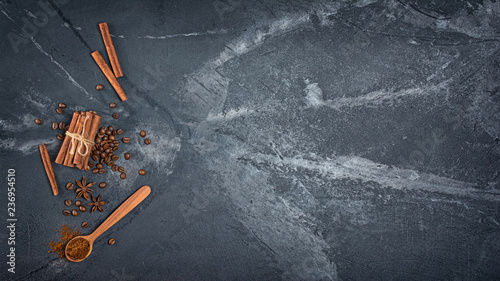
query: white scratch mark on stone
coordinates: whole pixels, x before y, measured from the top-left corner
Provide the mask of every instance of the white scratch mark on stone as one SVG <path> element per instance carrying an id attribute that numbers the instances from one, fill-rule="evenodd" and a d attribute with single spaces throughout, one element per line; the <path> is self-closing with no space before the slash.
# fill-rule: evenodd
<path id="1" fill-rule="evenodd" d="M 110 34 L 111 37 L 125 38 L 124 35 L 116 35 Z"/>
<path id="2" fill-rule="evenodd" d="M 27 140 L 23 140 L 19 141 L 13 138 L 1 139 L 0 142 L 0 148 L 8 150 L 21 152 L 25 155 L 29 155 L 35 152 L 38 152 L 38 145 L 44 143 L 50 148 L 54 148 L 58 141 L 58 140 L 53 137 L 47 139 Z"/>
<path id="3" fill-rule="evenodd" d="M 38 17 L 37 17 L 32 13 L 29 11 L 25 9 L 24 9 L 28 16 L 29 16 L 33 18 L 38 19 Z"/>
<path id="4" fill-rule="evenodd" d="M 61 25 L 68 28 L 71 28 L 71 26 L 67 23 L 65 22 Z M 77 30 L 82 30 L 82 28 L 81 27 L 77 27 L 73 25 L 73 28 Z"/>
<path id="5" fill-rule="evenodd" d="M 152 36 L 150 35 L 140 36 L 136 38 L 145 39 L 165 39 L 179 37 L 184 37 L 201 36 L 206 35 L 223 34 L 227 33 L 227 30 L 223 29 L 219 29 L 221 30 L 212 30 L 200 32 L 196 32 L 181 34 L 175 34 L 159 36 Z"/>
<path id="6" fill-rule="evenodd" d="M 0 11 L 7 17 L 7 18 L 13 22 L 15 22 L 8 14 L 8 13 L 3 10 Z"/>
<path id="7" fill-rule="evenodd" d="M 307 94 L 306 98 L 309 105 L 316 107 L 319 106 L 326 106 L 333 109 L 339 110 L 342 108 L 367 107 L 389 106 L 393 106 L 403 101 L 404 98 L 413 98 L 426 96 L 434 94 L 437 95 L 441 91 L 446 91 L 449 84 L 451 83 L 452 79 L 450 79 L 435 85 L 410 88 L 397 91 L 383 90 L 374 91 L 363 95 L 352 97 L 342 97 L 329 100 L 323 100 L 322 97 L 318 96 L 318 89 L 316 83 L 307 85 L 305 90 Z"/>
<path id="8" fill-rule="evenodd" d="M 323 159 L 314 155 L 309 155 L 307 157 L 285 157 L 282 159 L 273 155 L 257 153 L 249 156 L 252 161 L 261 164 L 267 164 L 282 169 L 288 168 L 293 170 L 304 169 L 314 171 L 322 177 L 330 179 L 358 179 L 368 182 L 372 181 L 380 184 L 385 187 L 388 187 L 400 190 L 416 190 L 468 197 L 479 198 L 491 201 L 500 201 L 500 192 L 492 192 L 496 195 L 490 195 L 482 193 L 476 188 L 477 184 L 473 183 L 464 182 L 426 173 L 420 173 L 417 171 L 397 168 L 374 162 L 368 159 L 355 156 L 342 156 L 331 159 Z"/>
<path id="9" fill-rule="evenodd" d="M 31 40 L 36 47 L 41 53 L 50 58 L 51 62 L 52 62 L 58 66 L 66 75 L 69 81 L 75 86 L 87 95 L 90 99 L 95 100 L 95 98 L 90 95 L 69 73 L 65 70 L 63 66 L 59 63 L 49 54 L 45 51 L 44 51 L 42 47 L 39 43 L 38 44 L 32 36 Z"/>
<path id="10" fill-rule="evenodd" d="M 247 116 L 255 112 L 254 111 L 254 110 L 246 108 L 240 108 L 238 109 L 232 109 L 225 113 L 221 113 L 214 115 L 211 111 L 209 114 L 206 120 L 210 122 L 215 121 L 226 121 L 231 120 L 235 118 L 243 116 Z"/>

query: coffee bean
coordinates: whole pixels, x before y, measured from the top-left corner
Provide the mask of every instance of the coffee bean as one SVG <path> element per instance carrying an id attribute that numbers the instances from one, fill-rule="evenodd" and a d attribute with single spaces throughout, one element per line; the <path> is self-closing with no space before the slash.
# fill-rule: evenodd
<path id="1" fill-rule="evenodd" d="M 98 156 L 96 155 L 92 155 L 92 159 L 95 161 L 98 161 Z M 95 151 L 100 152 L 98 150 Z"/>
<path id="2" fill-rule="evenodd" d="M 101 182 L 99 185 L 100 188 L 105 188 L 107 185 L 107 183 L 105 182 Z"/>
<path id="3" fill-rule="evenodd" d="M 64 141 L 65 136 L 63 134 L 59 134 L 55 137 L 57 137 L 57 139 L 62 141 L 63 139 Z"/>
<path id="4" fill-rule="evenodd" d="M 96 168 L 101 169 L 103 168 L 103 164 L 99 163 L 96 165 Z"/>
<path id="5" fill-rule="evenodd" d="M 103 141 L 107 141 L 108 140 L 108 136 L 103 136 L 102 139 Z"/>
<path id="6" fill-rule="evenodd" d="M 126 173 L 122 172 L 120 175 L 121 180 L 122 179 L 125 179 L 126 177 Z"/>
<path id="7" fill-rule="evenodd" d="M 55 130 L 59 127 L 58 126 L 57 122 L 53 122 L 52 125 L 52 129 Z"/>
<path id="8" fill-rule="evenodd" d="M 119 156 L 118 155 L 114 155 L 110 158 L 114 161 L 115 161 L 119 159 Z"/>
<path id="9" fill-rule="evenodd" d="M 85 166 L 84 170 L 86 171 L 90 171 L 91 167 L 89 166 Z"/>
<path id="10" fill-rule="evenodd" d="M 144 143 L 147 145 L 151 144 L 151 140 L 148 138 L 144 140 Z"/>
<path id="11" fill-rule="evenodd" d="M 65 103 L 60 103 L 59 102 L 58 107 L 62 108 L 66 108 L 67 107 Z"/>
<path id="12" fill-rule="evenodd" d="M 66 125 L 65 123 L 61 121 L 58 126 L 58 127 L 60 130 L 64 130 L 64 129 Z"/>
<path id="13" fill-rule="evenodd" d="M 63 114 L 63 112 L 64 112 L 62 108 L 58 107 L 56 110 L 57 113 L 59 114 Z"/>
<path id="14" fill-rule="evenodd" d="M 90 224 L 86 221 L 82 223 L 81 227 L 83 228 L 87 228 L 89 225 Z"/>
<path id="15" fill-rule="evenodd" d="M 98 149 L 100 153 L 104 151 L 104 149 L 101 145 Z"/>
<path id="16" fill-rule="evenodd" d="M 84 206 L 83 205 L 79 206 L 80 213 L 81 212 L 86 212 L 87 208 Z"/>
<path id="17" fill-rule="evenodd" d="M 92 168 L 95 166 L 95 163 L 91 161 L 89 161 L 88 164 L 89 167 Z"/>
<path id="18" fill-rule="evenodd" d="M 145 175 L 146 173 L 147 172 L 143 169 L 139 170 L 139 172 L 140 175 Z"/>
<path id="19" fill-rule="evenodd" d="M 100 155 L 101 158 L 105 158 L 107 156 L 105 152 L 102 152 Z"/>
<path id="20" fill-rule="evenodd" d="M 77 216 L 78 214 L 78 213 L 77 209 L 73 209 L 71 212 L 72 216 Z"/>
<path id="21" fill-rule="evenodd" d="M 114 135 L 110 135 L 108 138 L 109 140 L 114 141 L 115 140 L 115 136 Z"/>
<path id="22" fill-rule="evenodd" d="M 70 206 L 71 204 L 71 200 L 65 200 L 65 204 L 66 206 Z"/>
<path id="23" fill-rule="evenodd" d="M 119 118 L 119 114 L 117 113 L 115 113 L 111 116 L 115 119 L 118 119 Z"/>
<path id="24" fill-rule="evenodd" d="M 99 174 L 104 174 L 105 173 L 105 169 L 99 169 Z"/>
<path id="25" fill-rule="evenodd" d="M 120 166 L 118 168 L 119 173 L 120 172 L 124 172 L 125 171 L 124 167 Z"/>
<path id="26" fill-rule="evenodd" d="M 118 170 L 118 166 L 116 164 L 112 166 L 112 171 L 116 172 Z"/>
<path id="27" fill-rule="evenodd" d="M 76 200 L 75 202 L 75 206 L 78 207 L 80 207 L 82 204 L 81 200 Z"/>
<path id="28" fill-rule="evenodd" d="M 119 149 L 118 145 L 117 147 L 116 145 L 114 148 L 113 146 L 113 151 L 115 151 Z"/>
<path id="29" fill-rule="evenodd" d="M 35 119 L 35 123 L 38 125 L 41 125 L 42 124 L 42 120 L 40 119 Z"/>
<path id="30" fill-rule="evenodd" d="M 141 137 L 145 137 L 146 136 L 146 132 L 143 130 L 141 130 L 140 135 Z"/>
<path id="31" fill-rule="evenodd" d="M 68 182 L 66 185 L 66 189 L 71 190 L 74 188 L 74 184 L 72 182 Z"/>
<path id="32" fill-rule="evenodd" d="M 112 161 L 107 162 L 106 164 L 109 166 L 113 166 L 114 165 L 114 161 L 110 160 Z"/>
<path id="33" fill-rule="evenodd" d="M 114 129 L 114 127 L 110 125 L 110 126 L 107 127 L 108 132 L 109 131 L 113 131 Z"/>
<path id="34" fill-rule="evenodd" d="M 97 174 L 99 171 L 100 170 L 96 168 L 95 167 L 92 171 L 93 174 Z"/>
<path id="35" fill-rule="evenodd" d="M 66 216 L 68 216 L 72 213 L 68 210 L 63 210 L 63 214 Z"/>
<path id="36" fill-rule="evenodd" d="M 124 154 L 124 158 L 127 160 L 129 160 L 131 156 L 132 155 L 128 152 Z"/>
<path id="37" fill-rule="evenodd" d="M 122 142 L 127 144 L 128 143 L 130 142 L 130 138 L 126 137 L 124 137 L 123 139 L 122 137 Z"/>
<path id="38" fill-rule="evenodd" d="M 113 238 L 112 238 L 108 240 L 108 244 L 111 245 L 115 244 L 116 240 Z"/>
<path id="39" fill-rule="evenodd" d="M 110 108 L 114 108 L 118 105 L 117 104 L 113 102 L 112 103 L 111 102 L 109 106 Z"/>
<path id="40" fill-rule="evenodd" d="M 103 89 L 103 85 L 99 84 L 96 86 L 96 90 L 100 91 L 101 90 Z"/>
<path id="41" fill-rule="evenodd" d="M 64 128 L 64 130 L 68 131 L 70 127 L 70 125 L 66 125 Z"/>
<path id="42" fill-rule="evenodd" d="M 124 131 L 121 129 L 117 129 L 119 130 L 116 130 L 117 135 L 122 135 Z"/>
<path id="43" fill-rule="evenodd" d="M 99 161 L 99 163 L 104 164 L 105 162 L 103 158 L 102 157 Z"/>
<path id="44" fill-rule="evenodd" d="M 105 127 L 101 127 L 99 131 L 100 134 L 104 135 L 106 131 L 106 128 Z"/>
<path id="45" fill-rule="evenodd" d="M 117 131 L 115 130 L 113 130 L 112 133 L 113 136 L 116 136 L 117 135 Z"/>

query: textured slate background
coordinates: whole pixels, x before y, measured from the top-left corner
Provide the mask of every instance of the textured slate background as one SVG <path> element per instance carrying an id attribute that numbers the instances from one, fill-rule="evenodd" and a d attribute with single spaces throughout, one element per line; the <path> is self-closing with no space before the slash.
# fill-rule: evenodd
<path id="1" fill-rule="evenodd" d="M 17 259 L 16 274 L 7 273 L 8 230 L 0 232 L 3 266 L 0 279 L 29 280 L 295 280 L 500 280 L 500 139 L 500 3 L 485 1 L 329 1 L 64 1 L 0 1 L 1 46 L 0 91 L 1 95 L 0 140 L 3 216 L 7 220 L 7 169 L 16 168 Z M 118 151 L 133 153 L 131 161 L 120 161 L 129 174 L 124 182 L 115 174 L 95 175 L 56 165 L 55 170 L 62 194 L 52 197 L 36 146 L 44 141 L 54 159 L 60 145 L 49 123 L 69 120 L 72 110 L 95 110 L 103 116 L 103 123 L 124 129 L 133 142 Z M 154 190 L 149 198 L 96 242 L 92 256 L 80 264 L 66 263 L 48 253 L 47 243 L 58 237 L 54 229 L 64 223 L 76 225 L 87 219 L 91 231 L 135 190 L 146 183 Z M 74 196 L 62 186 L 84 175 L 94 181 L 108 181 L 109 187 L 95 192 L 109 202 L 104 213 L 84 214 L 75 218 L 61 215 L 64 200 Z M 108 21 L 125 77 L 119 79 L 130 99 L 121 103 L 90 56 L 94 49 L 106 54 L 97 23 Z M 145 129 L 154 143 L 146 147 L 137 133 Z M 70 106 L 61 117 L 54 110 L 60 101 Z M 149 172 L 143 178 L 136 173 L 142 167 Z M 106 244 L 111 236 L 118 241 L 113 247 Z M 101 82 L 106 88 L 99 93 L 94 87 Z M 122 115 L 117 121 L 110 118 L 114 111 Z M 120 103 L 115 111 L 108 107 L 110 102 Z M 42 118 L 43 126 L 34 125 L 33 119 Z"/>

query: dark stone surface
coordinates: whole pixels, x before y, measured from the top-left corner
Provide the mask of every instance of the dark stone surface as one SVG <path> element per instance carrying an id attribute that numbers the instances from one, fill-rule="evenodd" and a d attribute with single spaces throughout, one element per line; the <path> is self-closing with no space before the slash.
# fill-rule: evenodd
<path id="1" fill-rule="evenodd" d="M 500 280 L 500 56 L 500 4 L 495 1 L 352 1 L 348 3 L 324 1 L 48 1 L 34 1 L 0 1 L 1 46 L 0 92 L 2 98 L 0 116 L 0 145 L 3 219 L 7 220 L 7 169 L 16 169 L 16 274 L 7 272 L 8 230 L 0 232 L 2 260 L 1 280 L 321 280 Z M 73 110 L 95 110 L 103 117 L 102 124 L 123 128 L 132 141 L 118 151 L 132 153 L 131 161 L 119 160 L 129 175 L 124 181 L 116 174 L 95 175 L 58 165 L 54 167 L 61 194 L 53 197 L 36 146 L 46 142 L 54 160 L 60 145 L 49 125 L 54 121 L 69 121 Z M 64 223 L 74 225 L 89 220 L 91 232 L 133 191 L 145 184 L 152 186 L 152 194 L 136 209 L 96 241 L 92 255 L 82 263 L 67 263 L 48 253 L 47 243 L 58 237 L 54 229 Z M 94 191 L 109 202 L 103 213 L 85 213 L 75 218 L 63 216 L 64 200 L 74 196 L 63 185 L 85 175 L 90 181 L 108 181 L 108 188 Z M 109 25 L 125 77 L 118 78 L 130 99 L 122 104 L 89 54 L 96 49 L 107 59 L 97 24 L 105 20 Z M 145 147 L 138 131 L 145 129 L 153 143 Z M 69 105 L 62 117 L 54 112 L 59 101 Z M 147 169 L 147 176 L 138 176 L 138 169 Z M 117 239 L 113 247 L 106 244 L 110 237 Z M 108 107 L 110 101 L 119 103 L 115 110 Z M 38 117 L 45 123 L 39 127 L 33 122 Z M 104 84 L 104 91 L 95 91 L 95 85 Z M 110 117 L 114 112 L 121 114 L 117 121 Z"/>

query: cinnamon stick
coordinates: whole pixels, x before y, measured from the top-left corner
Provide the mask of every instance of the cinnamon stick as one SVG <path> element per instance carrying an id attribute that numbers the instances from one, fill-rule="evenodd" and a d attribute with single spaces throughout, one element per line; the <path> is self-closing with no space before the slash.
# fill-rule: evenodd
<path id="1" fill-rule="evenodd" d="M 73 161 L 78 145 L 78 141 L 74 140 L 76 141 L 71 140 L 70 143 L 68 151 L 65 158 L 64 165 L 69 167 L 73 167 L 74 166 Z M 81 112 L 79 117 L 77 121 L 75 129 L 73 133 L 76 134 L 81 134 L 83 126 L 83 121 L 85 117 L 85 113 Z"/>
<path id="2" fill-rule="evenodd" d="M 101 116 L 97 115 L 95 111 L 92 111 L 93 115 L 92 121 L 90 129 L 90 136 L 89 140 L 90 140 L 93 142 L 95 139 L 96 134 L 99 129 L 100 124 Z M 82 162 L 83 164 L 82 168 L 86 170 L 88 169 L 89 171 L 90 167 L 88 165 L 89 159 L 92 151 L 90 149 L 89 153 L 85 156 Z"/>
<path id="3" fill-rule="evenodd" d="M 114 45 L 111 38 L 107 22 L 103 22 L 105 23 L 100 23 L 99 26 L 102 36 L 106 49 L 110 63 L 114 73 L 115 77 L 122 77 L 123 73 L 119 62 L 116 53 Z"/>
<path id="4" fill-rule="evenodd" d="M 88 152 L 86 148 L 85 150 L 86 145 L 83 141 L 79 141 L 75 151 L 73 162 L 77 168 L 82 169 L 82 159 L 84 158 L 80 153 L 80 152 L 85 153 L 86 151 L 87 155 L 90 151 L 90 147 L 88 147 Z M 85 114 L 85 118 L 82 125 L 82 136 L 85 140 L 90 138 L 90 129 L 92 121 L 93 114 L 90 112 L 86 112 Z"/>
<path id="5" fill-rule="evenodd" d="M 122 101 L 124 101 L 128 99 L 122 88 L 111 70 L 98 51 L 96 51 L 91 54 L 97 64 L 118 95 Z"/>
<path id="6" fill-rule="evenodd" d="M 46 146 L 46 144 L 41 144 L 40 146 L 39 144 L 39 149 L 43 163 L 45 170 L 51 185 L 52 191 L 54 195 L 58 195 L 59 193 L 55 176 L 53 169 L 48 152 Z"/>
<path id="7" fill-rule="evenodd" d="M 70 145 L 71 139 L 70 137 L 65 137 L 65 138 L 62 145 L 56 158 L 55 163 L 59 164 L 63 164 L 66 155 L 68 150 L 68 146 Z M 72 118 L 68 132 L 73 133 L 75 129 L 77 120 L 80 114 L 78 111 L 75 111 Z"/>

